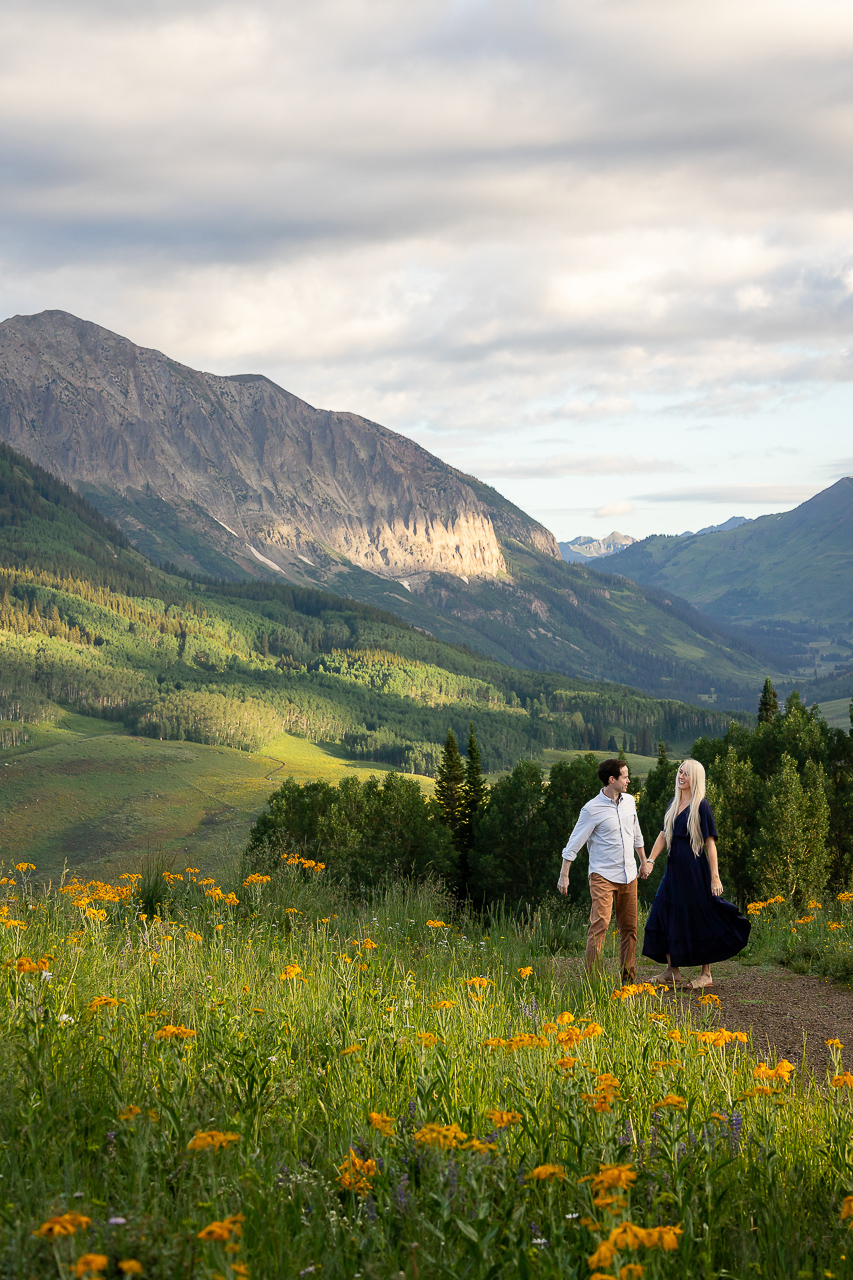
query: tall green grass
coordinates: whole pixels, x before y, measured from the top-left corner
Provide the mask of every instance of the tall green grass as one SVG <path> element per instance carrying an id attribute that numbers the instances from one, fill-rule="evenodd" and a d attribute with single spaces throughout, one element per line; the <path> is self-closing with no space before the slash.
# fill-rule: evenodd
<path id="1" fill-rule="evenodd" d="M 613 994 L 612 983 L 560 978 L 567 965 L 555 961 L 554 921 L 541 913 L 524 921 L 498 915 L 488 927 L 465 915 L 435 886 L 392 885 L 360 900 L 345 897 L 323 870 L 295 859 L 266 881 L 215 885 L 199 870 L 149 869 L 161 914 L 142 908 L 136 879 L 45 893 L 20 869 L 2 887 L 3 1006 L 0 1010 L 0 1276 L 134 1275 L 133 1263 L 148 1277 L 377 1277 L 617 1276 L 768 1276 L 850 1274 L 845 1199 L 853 1189 L 849 1160 L 853 1127 L 848 1088 L 767 1064 L 764 1072 L 745 1043 L 714 1043 L 714 1006 L 639 987 Z"/>

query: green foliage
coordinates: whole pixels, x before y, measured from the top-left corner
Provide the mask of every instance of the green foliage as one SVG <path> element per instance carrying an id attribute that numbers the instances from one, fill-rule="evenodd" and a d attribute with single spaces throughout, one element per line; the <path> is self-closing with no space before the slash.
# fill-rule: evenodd
<path id="1" fill-rule="evenodd" d="M 334 866 L 334 873 L 350 884 L 372 884 L 398 876 L 439 876 L 452 883 L 456 875 L 457 853 L 450 830 L 444 825 L 435 802 L 425 798 L 417 782 L 391 772 L 383 780 L 346 778 L 335 787 L 323 781 L 300 785 L 288 778 L 270 798 L 266 810 L 252 827 L 248 847 L 248 859 L 253 870 L 269 872 L 294 851 Z"/>
<path id="2" fill-rule="evenodd" d="M 470 882 L 473 901 L 483 903 L 504 902 L 513 909 L 538 902 L 553 893 L 560 867 L 559 856 L 581 807 L 600 790 L 597 758 L 589 753 L 570 762 L 562 761 L 552 765 L 546 785 L 542 769 L 533 762 L 521 760 L 509 776 L 500 779 L 491 789 L 487 805 L 480 818 L 470 858 Z M 586 904 L 589 899 L 587 878 L 581 875 L 570 880 L 569 905 Z"/>
<path id="3" fill-rule="evenodd" d="M 803 904 L 822 894 L 827 885 L 829 812 L 825 791 L 825 778 L 822 767 L 812 759 L 806 760 L 801 779 L 795 760 L 787 753 L 783 753 L 778 771 L 769 783 L 761 814 L 761 823 L 751 865 L 752 882 L 759 897 L 767 898 L 780 894 Z"/>
<path id="4" fill-rule="evenodd" d="M 707 778 L 707 797 L 715 816 L 718 833 L 718 865 L 727 895 L 743 902 L 754 896 L 755 884 L 753 855 L 755 836 L 755 825 L 761 797 L 761 785 L 749 757 L 741 757 L 732 743 L 725 754 L 718 756 L 712 765 Z"/>
<path id="5" fill-rule="evenodd" d="M 465 766 L 464 797 L 464 820 L 460 835 L 460 842 L 466 854 L 473 846 L 476 835 L 479 818 L 487 802 L 489 789 L 483 774 L 480 751 L 475 737 L 473 722 L 469 725 L 469 735 L 467 755 Z"/>
<path id="6" fill-rule="evenodd" d="M 779 715 L 778 698 L 777 693 L 769 677 L 766 677 L 758 707 L 758 723 L 763 724 L 771 722 Z"/>
<path id="7" fill-rule="evenodd" d="M 839 890 L 849 887 L 853 873 L 853 743 L 849 734 L 827 726 L 817 707 L 806 708 L 795 690 L 786 700 L 783 713 L 757 724 L 753 731 L 735 723 L 721 740 L 698 739 L 692 754 L 707 767 L 710 798 L 719 829 L 721 864 L 741 903 L 766 896 L 765 888 L 776 883 L 802 903 L 821 893 L 827 884 Z"/>
<path id="8" fill-rule="evenodd" d="M 435 800 L 441 813 L 441 819 L 451 832 L 456 848 L 460 847 L 467 814 L 465 779 L 465 766 L 460 755 L 455 735 L 451 728 L 447 735 L 436 779 Z"/>
<path id="9" fill-rule="evenodd" d="M 663 829 L 664 816 L 674 796 L 678 762 L 669 759 L 664 745 L 661 741 L 658 750 L 658 758 L 656 764 L 646 777 L 641 794 L 638 800 L 638 815 L 645 842 L 645 848 L 649 853 L 658 835 Z"/>

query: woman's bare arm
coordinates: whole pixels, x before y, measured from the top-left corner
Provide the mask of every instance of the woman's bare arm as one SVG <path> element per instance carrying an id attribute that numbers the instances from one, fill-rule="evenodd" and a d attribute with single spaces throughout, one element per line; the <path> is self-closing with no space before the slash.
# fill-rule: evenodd
<path id="1" fill-rule="evenodd" d="M 641 877 L 645 878 L 650 875 L 653 863 L 656 858 L 665 847 L 665 837 L 663 832 L 660 832 L 649 854 L 641 867 Z"/>
<path id="2" fill-rule="evenodd" d="M 718 860 L 716 844 L 714 838 L 709 836 L 706 840 L 705 847 L 708 859 L 711 875 L 711 888 L 713 896 L 722 896 L 723 889 L 718 870 Z"/>

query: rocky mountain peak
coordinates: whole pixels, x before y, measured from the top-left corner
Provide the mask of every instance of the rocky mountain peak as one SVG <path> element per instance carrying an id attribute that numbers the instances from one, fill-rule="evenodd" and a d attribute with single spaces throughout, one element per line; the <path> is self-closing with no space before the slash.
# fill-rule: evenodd
<path id="1" fill-rule="evenodd" d="M 506 570 L 502 542 L 510 540 L 560 558 L 554 535 L 487 486 L 455 470 L 407 438 L 355 414 L 316 409 L 261 375 L 219 376 L 194 369 L 92 323 L 58 310 L 15 317 L 0 324 L 0 438 L 86 495 L 154 557 L 174 558 L 177 545 L 186 567 L 211 568 L 208 546 L 218 565 L 229 563 L 252 573 L 261 565 L 285 572 L 294 565 L 342 558 L 382 576 L 397 577 L 433 571 L 462 575 L 494 575 Z"/>

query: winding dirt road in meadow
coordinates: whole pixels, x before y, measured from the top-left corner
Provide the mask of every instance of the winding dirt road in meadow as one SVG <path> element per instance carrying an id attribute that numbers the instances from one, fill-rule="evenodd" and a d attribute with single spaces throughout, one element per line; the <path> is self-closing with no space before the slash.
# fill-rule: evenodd
<path id="1" fill-rule="evenodd" d="M 712 1021 L 730 1030 L 750 1033 L 756 1054 L 782 1058 L 810 1068 L 823 1080 L 830 1057 L 824 1041 L 837 1038 L 845 1045 L 842 1055 L 845 1067 L 853 1065 L 853 990 L 838 987 L 821 978 L 796 974 L 775 966 L 746 966 L 730 961 L 713 966 L 714 985 L 710 990 L 720 999 L 720 1008 L 712 1011 Z M 698 992 L 681 990 L 664 997 L 674 1004 L 695 1008 Z M 561 969 L 567 977 L 580 976 L 583 970 L 582 960 L 555 961 L 555 977 Z M 647 981 L 660 972 L 661 966 L 643 961 L 638 964 L 637 981 Z"/>

